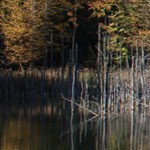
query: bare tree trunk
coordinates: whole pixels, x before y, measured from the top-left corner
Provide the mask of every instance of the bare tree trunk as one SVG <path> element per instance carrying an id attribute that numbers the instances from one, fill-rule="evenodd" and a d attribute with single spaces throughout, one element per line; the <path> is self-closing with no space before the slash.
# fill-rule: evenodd
<path id="1" fill-rule="evenodd" d="M 72 77 L 72 66 L 71 68 L 72 63 L 71 56 L 71 52 L 72 52 L 70 48 L 69 54 L 69 58 L 68 71 L 68 79 L 67 77 L 68 83 L 68 87 L 67 85 L 68 91 L 68 97 L 71 98 L 71 91 Z"/>
<path id="2" fill-rule="evenodd" d="M 140 89 L 139 84 L 139 51 L 138 42 L 138 38 L 136 41 L 136 57 L 135 61 L 136 65 L 135 63 L 136 73 L 136 79 L 137 81 L 135 86 L 137 87 L 135 88 L 137 100 L 136 100 L 138 104 L 140 102 L 139 91 L 140 90 L 139 87 Z"/>
<path id="3" fill-rule="evenodd" d="M 44 40 L 45 44 L 44 55 L 44 73 L 45 75 L 45 71 L 47 68 L 47 58 L 48 48 L 47 35 L 48 37 L 47 32 L 48 32 L 47 29 L 48 13 L 48 1 L 50 0 L 46 0 L 45 5 L 45 35 Z"/>
<path id="4" fill-rule="evenodd" d="M 145 106 L 146 104 L 146 89 L 145 85 L 146 87 L 145 82 L 145 64 L 144 51 L 144 45 L 142 40 L 142 54 L 141 67 L 141 90 L 140 94 L 142 94 L 140 96 L 144 95 L 143 96 Z"/>
<path id="5" fill-rule="evenodd" d="M 106 57 L 106 61 L 105 59 L 106 66 L 105 79 L 105 85 L 106 97 L 105 102 L 106 100 L 105 104 L 106 103 L 105 107 L 105 111 L 108 111 L 109 95 L 110 91 L 109 90 L 109 81 L 110 83 L 109 78 L 109 60 L 110 62 L 109 57 L 110 59 L 109 53 L 110 55 L 109 50 L 110 52 L 109 45 L 109 41 L 110 43 L 109 38 L 109 37 L 110 36 L 106 35 L 106 49 L 105 47 L 106 51 L 106 55 L 105 53 Z"/>
<path id="6" fill-rule="evenodd" d="M 64 66 L 65 68 L 64 63 L 64 37 L 62 33 L 61 39 L 61 43 L 62 47 L 61 56 L 62 67 L 61 70 L 61 80 L 63 84 L 64 78 L 64 68 L 65 70 Z"/>
<path id="7" fill-rule="evenodd" d="M 101 94 L 100 81 L 100 77 L 101 79 L 100 74 L 101 69 L 100 69 L 101 55 L 100 57 L 101 53 L 101 28 L 99 24 L 98 26 L 98 43 L 97 58 L 97 77 L 98 75 L 97 80 L 97 88 L 98 102 L 99 102 L 101 107 L 102 104 L 101 99 L 101 95 L 100 92 Z"/>
<path id="8" fill-rule="evenodd" d="M 133 138 L 134 132 L 133 134 L 134 126 L 134 114 L 132 110 L 131 113 L 131 130 L 130 134 L 131 132 L 130 137 L 130 150 L 133 150 Z"/>
<path id="9" fill-rule="evenodd" d="M 71 150 L 75 150 L 75 146 L 74 139 L 75 138 L 74 135 L 75 134 L 74 129 L 74 120 L 73 122 L 74 118 L 74 114 L 71 114 L 70 124 L 71 132 Z"/>
<path id="10" fill-rule="evenodd" d="M 76 22 L 75 20 L 73 32 L 72 43 L 72 63 L 76 62 L 75 61 L 75 48 L 76 34 Z M 74 16 L 76 19 L 76 10 L 74 10 Z"/>
<path id="11" fill-rule="evenodd" d="M 54 34 L 53 36 L 53 31 L 51 31 L 51 37 L 50 35 L 51 41 L 51 68 L 52 70 L 54 66 L 53 61 L 53 38 Z"/>
<path id="12" fill-rule="evenodd" d="M 76 59 L 77 55 L 77 51 L 76 53 L 77 49 L 76 50 L 77 47 L 75 42 L 76 36 L 76 21 L 74 24 L 73 34 L 72 41 L 71 57 L 70 71 L 73 71 L 73 75 L 72 86 L 72 101 L 74 101 L 75 97 L 75 89 L 76 79 L 77 73 L 76 68 L 77 70 L 76 66 L 77 68 L 76 64 L 77 58 Z M 71 109 L 72 113 L 74 111 L 74 107 L 72 102 Z M 76 19 L 76 9 L 74 12 L 75 17 Z"/>
<path id="13" fill-rule="evenodd" d="M 35 33 L 34 28 L 34 24 L 32 24 L 32 35 L 31 48 L 32 59 L 31 62 L 31 66 L 30 66 L 33 72 L 34 62 L 34 31 Z M 34 18 L 35 8 L 35 0 L 33 0 L 31 1 L 32 11 L 32 18 Z"/>
<path id="14" fill-rule="evenodd" d="M 135 86 L 134 81 L 135 83 L 134 72 L 134 56 L 132 59 L 132 77 L 131 81 L 132 95 L 132 102 L 131 106 L 132 104 L 131 109 L 133 110 L 134 109 L 134 105 L 135 95 L 134 84 Z"/>
<path id="15" fill-rule="evenodd" d="M 103 146 L 103 150 L 104 150 L 108 149 L 106 147 L 107 136 L 106 138 L 107 129 L 106 131 L 107 127 L 106 116 L 104 116 L 103 123 L 103 134 L 102 132 L 103 138 L 102 144 Z"/>
<path id="16" fill-rule="evenodd" d="M 72 98 L 71 99 L 73 103 L 75 99 L 75 79 L 76 81 L 75 77 L 76 79 L 75 74 L 76 70 L 75 72 L 76 69 L 74 64 L 73 69 L 73 75 L 72 88 Z M 75 104 L 71 103 L 71 108 L 73 114 L 74 109 L 74 105 Z"/>
<path id="17" fill-rule="evenodd" d="M 103 37 L 103 62 L 102 77 L 102 90 L 103 88 L 102 93 L 103 97 L 102 95 L 103 99 L 103 110 L 105 114 L 106 110 L 106 36 L 105 38 L 106 34 L 104 32 Z"/>

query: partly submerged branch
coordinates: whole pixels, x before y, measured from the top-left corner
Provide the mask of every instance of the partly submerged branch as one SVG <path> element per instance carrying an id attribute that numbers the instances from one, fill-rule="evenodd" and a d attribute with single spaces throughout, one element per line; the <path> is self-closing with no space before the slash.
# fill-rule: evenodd
<path id="1" fill-rule="evenodd" d="M 89 110 L 89 109 L 84 107 L 77 103 L 63 96 L 63 94 L 59 95 L 61 96 L 61 98 L 73 104 L 86 111 L 96 116 L 99 116 L 101 114 L 96 113 L 91 110 Z"/>

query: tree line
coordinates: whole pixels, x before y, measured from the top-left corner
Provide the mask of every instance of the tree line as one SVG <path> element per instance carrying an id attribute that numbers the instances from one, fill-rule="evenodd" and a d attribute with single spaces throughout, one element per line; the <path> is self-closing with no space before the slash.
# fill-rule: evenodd
<path id="1" fill-rule="evenodd" d="M 150 8 L 150 4 L 148 0 L 141 1 L 131 0 L 91 0 L 36 0 L 0 0 L 0 65 L 3 67 L 11 66 L 20 67 L 25 66 L 29 67 L 29 66 L 33 67 L 42 66 L 46 68 L 49 67 L 63 66 L 69 62 L 73 54 L 73 50 L 78 45 L 78 55 L 79 59 L 78 61 L 81 66 L 91 67 L 95 66 L 96 62 L 98 45 L 98 29 L 101 28 L 100 43 L 100 47 L 104 47 L 103 37 L 108 36 L 109 38 L 109 46 L 108 50 L 113 53 L 114 61 L 115 63 L 116 56 L 116 52 L 120 53 L 123 62 L 128 57 L 136 51 L 136 46 L 144 45 L 144 50 L 149 51 L 150 37 L 150 25 L 149 20 Z"/>

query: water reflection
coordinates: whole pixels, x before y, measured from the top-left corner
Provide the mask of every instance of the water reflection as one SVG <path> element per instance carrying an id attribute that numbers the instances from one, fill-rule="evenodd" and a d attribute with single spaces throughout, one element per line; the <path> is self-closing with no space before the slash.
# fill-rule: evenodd
<path id="1" fill-rule="evenodd" d="M 118 117 L 111 115 L 106 116 L 102 118 L 93 119 L 92 121 L 88 121 L 87 122 L 88 118 L 87 114 L 80 114 L 76 115 L 76 113 L 72 114 L 64 110 L 59 108 L 54 105 L 50 105 L 43 108 L 44 109 L 39 108 L 26 111 L 24 114 L 22 110 L 16 113 L 12 112 L 6 112 L 6 110 L 0 113 L 0 150 L 150 150 L 150 121 L 148 117 L 143 113 L 140 114 L 135 112 L 121 113 Z"/>

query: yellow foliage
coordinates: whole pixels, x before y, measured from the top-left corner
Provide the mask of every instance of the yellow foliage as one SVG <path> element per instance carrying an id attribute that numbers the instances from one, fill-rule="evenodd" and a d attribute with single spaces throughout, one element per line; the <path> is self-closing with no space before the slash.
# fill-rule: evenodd
<path id="1" fill-rule="evenodd" d="M 1 8 L 0 13 L 2 17 L 1 22 L 0 20 L 2 30 L 4 34 L 5 39 L 4 40 L 5 49 L 4 50 L 4 54 L 7 59 L 8 63 L 27 63 L 31 62 L 33 57 L 33 53 L 31 49 L 33 42 L 32 38 L 33 34 L 33 22 L 36 22 L 37 26 L 39 26 L 37 19 L 38 21 L 39 17 L 37 16 L 36 15 L 36 20 L 33 19 L 33 14 L 32 10 L 31 1 L 30 0 L 26 0 L 24 3 L 20 3 L 20 0 L 10 0 L 12 1 L 7 0 L 3 0 L 1 4 Z M 35 51 L 34 54 L 35 57 L 38 58 L 40 53 Z M 39 36 L 37 41 L 35 42 L 38 43 L 39 38 L 40 38 L 41 41 L 41 35 Z M 33 45 L 35 46 L 38 44 Z M 34 31 L 35 33 L 35 28 Z"/>
<path id="2" fill-rule="evenodd" d="M 73 12 L 70 11 L 66 14 L 70 17 L 74 16 L 73 15 Z"/>

